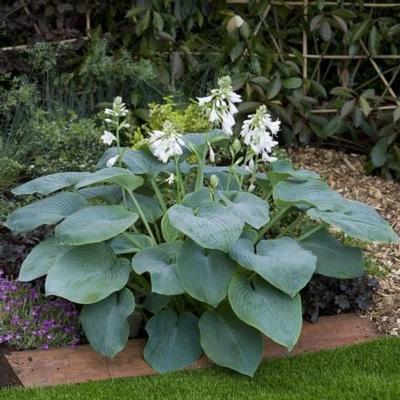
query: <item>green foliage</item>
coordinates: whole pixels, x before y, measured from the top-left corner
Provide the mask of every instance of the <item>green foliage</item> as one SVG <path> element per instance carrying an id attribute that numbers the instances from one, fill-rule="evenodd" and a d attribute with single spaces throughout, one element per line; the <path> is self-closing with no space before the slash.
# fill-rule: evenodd
<path id="1" fill-rule="evenodd" d="M 36 132 L 35 137 L 35 145 L 32 149 L 31 165 L 29 166 L 31 175 L 36 176 L 59 171 L 75 170 L 76 171 L 91 170 L 95 167 L 96 163 L 104 148 L 100 141 L 101 131 L 96 125 L 95 121 L 91 119 L 79 119 L 73 114 L 70 119 L 64 117 L 60 117 L 55 120 L 49 120 L 45 114 L 40 113 L 33 128 Z"/>
<path id="2" fill-rule="evenodd" d="M 285 160 L 266 165 L 252 147 L 246 149 L 246 159 L 236 154 L 228 136 L 218 128 L 206 133 L 189 133 L 182 136 L 173 129 L 154 134 L 141 149 L 133 150 L 120 145 L 120 137 L 127 128 L 128 110 L 118 97 L 111 108 L 105 110 L 107 128 L 111 130 L 102 140 L 110 144 L 115 141 L 117 145 L 106 150 L 93 173 L 65 172 L 37 178 L 14 189 L 15 194 L 40 194 L 48 196 L 14 211 L 4 224 L 14 231 L 25 232 L 43 225 L 55 225 L 53 236 L 36 246 L 26 258 L 20 273 L 21 281 L 45 276 L 46 294 L 59 296 L 83 305 L 82 325 L 92 346 L 103 355 L 113 357 L 124 348 L 129 335 L 127 319 L 136 306 L 144 314 L 149 337 L 144 350 L 144 358 L 157 371 L 166 372 L 184 368 L 196 361 L 203 351 L 216 363 L 250 376 L 254 374 L 262 358 L 263 350 L 262 334 L 291 350 L 298 340 L 302 326 L 302 305 L 300 292 L 316 273 L 331 277 L 350 278 L 359 276 L 363 267 L 361 250 L 344 246 L 326 230 L 330 225 L 357 239 L 390 243 L 397 242 L 399 238 L 374 209 L 362 203 L 350 201 L 330 189 L 317 174 L 302 170 L 296 171 Z M 295 220 L 306 217 L 313 222 L 300 235 L 295 231 L 276 229 L 277 225 L 289 212 Z M 231 158 L 229 165 L 215 165 L 207 159 L 211 145 L 217 152 L 229 146 Z M 271 139 L 265 127 L 258 127 L 256 133 L 265 135 L 264 140 Z M 234 138 L 239 147 L 246 146 L 245 141 Z M 345 263 L 350 257 L 354 263 Z"/>
<path id="3" fill-rule="evenodd" d="M 196 103 L 191 103 L 185 108 L 179 108 L 171 96 L 164 98 L 165 103 L 163 104 L 153 103 L 149 104 L 149 113 L 148 126 L 151 131 L 162 129 L 164 122 L 169 120 L 180 132 L 205 132 L 209 131 L 211 127 L 206 115 L 205 114 L 203 109 Z"/>
<path id="4" fill-rule="evenodd" d="M 400 158 L 399 137 L 400 107 L 367 60 L 358 60 L 359 55 L 398 55 L 400 46 L 398 22 L 392 8 L 367 8 L 360 2 L 352 2 L 351 6 L 332 5 L 320 0 L 309 7 L 307 22 L 299 8 L 284 3 L 271 7 L 268 1 L 233 4 L 222 2 L 207 4 L 202 1 L 146 1 L 137 3 L 104 1 L 86 5 L 72 0 L 66 4 L 55 5 L 48 0 L 31 7 L 31 19 L 21 10 L 10 10 L 8 6 L 3 6 L 9 32 L 15 32 L 22 44 L 36 40 L 32 23 L 45 29 L 41 38 L 52 39 L 63 34 L 81 37 L 85 8 L 91 8 L 92 31 L 90 40 L 83 44 L 55 46 L 39 43 L 15 60 L 16 68 L 31 71 L 28 81 L 38 86 L 40 102 L 50 110 L 57 108 L 74 111 L 81 116 L 89 116 L 111 97 L 120 94 L 133 108 L 131 115 L 132 125 L 135 129 L 148 119 L 148 103 L 161 100 L 166 95 L 185 98 L 204 93 L 210 82 L 215 82 L 220 75 L 229 73 L 245 101 L 240 108 L 243 116 L 263 103 L 284 122 L 281 142 L 289 144 L 303 144 L 314 143 L 339 146 L 369 155 L 368 172 L 378 170 L 387 177 L 400 177 Z M 155 106 L 156 112 L 149 129 L 155 129 L 161 125 L 164 111 L 184 131 L 202 132 L 207 130 L 195 106 L 189 106 L 186 117 L 175 105 Z M 308 59 L 308 76 L 303 80 L 301 46 L 304 27 L 308 35 L 308 52 L 321 55 L 341 55 L 358 56 L 349 60 Z M 396 92 L 399 78 L 396 61 L 380 57 L 378 61 L 379 67 Z M 14 34 L 4 39 L 7 45 L 15 42 Z M 334 111 L 327 113 L 313 113 L 314 108 Z M 375 110 L 385 104 L 393 105 L 391 109 Z"/>

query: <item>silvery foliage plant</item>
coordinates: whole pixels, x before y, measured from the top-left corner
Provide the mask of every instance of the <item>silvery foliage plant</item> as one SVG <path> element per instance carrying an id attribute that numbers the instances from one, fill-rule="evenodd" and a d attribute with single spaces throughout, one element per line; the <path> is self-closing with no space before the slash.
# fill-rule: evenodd
<path id="1" fill-rule="evenodd" d="M 161 130 L 151 133 L 145 146 L 138 151 L 120 146 L 120 132 L 128 127 L 126 120 L 128 112 L 120 97 L 116 98 L 111 109 L 105 109 L 107 129 L 102 137 L 103 142 L 111 146 L 99 161 L 97 172 L 63 172 L 38 178 L 13 189 L 16 195 L 40 194 L 44 198 L 11 213 L 5 225 L 15 232 L 26 232 L 43 225 L 55 225 L 54 234 L 36 246 L 23 262 L 19 278 L 23 282 L 46 276 L 46 294 L 58 296 L 82 305 L 81 322 L 89 342 L 97 352 L 112 358 L 125 348 L 129 335 L 128 319 L 135 309 L 145 317 L 148 338 L 143 357 L 158 373 L 181 369 L 195 362 L 204 352 L 214 363 L 252 376 L 263 358 L 264 335 L 290 350 L 295 346 L 302 328 L 302 307 L 299 292 L 315 274 L 341 278 L 353 278 L 363 274 L 362 249 L 343 245 L 331 231 L 341 231 L 350 237 L 367 241 L 391 243 L 399 241 L 396 234 L 374 209 L 360 202 L 348 200 L 330 189 L 323 179 L 314 172 L 293 169 L 289 163 L 271 157 L 279 129 L 279 121 L 274 121 L 263 106 L 245 120 L 241 128 L 235 129 L 236 106 L 242 99 L 232 89 L 230 77 L 223 77 L 209 96 L 197 100 L 215 128 L 206 134 L 178 132 L 168 120 Z M 276 227 L 289 216 L 308 228 L 298 235 L 288 224 L 280 230 Z M 228 165 L 215 165 L 215 153 L 222 149 L 232 157 Z"/>

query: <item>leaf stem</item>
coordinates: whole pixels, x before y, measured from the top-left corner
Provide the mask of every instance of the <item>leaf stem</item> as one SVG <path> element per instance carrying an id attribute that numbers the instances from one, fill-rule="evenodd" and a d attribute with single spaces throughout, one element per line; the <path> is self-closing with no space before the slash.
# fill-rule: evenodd
<path id="1" fill-rule="evenodd" d="M 152 177 L 151 182 L 152 186 L 162 209 L 164 213 L 167 211 L 167 207 L 161 191 L 154 177 L 153 179 Z"/>
<path id="2" fill-rule="evenodd" d="M 313 228 L 309 230 L 302 235 L 296 240 L 301 241 L 303 241 L 304 240 L 315 233 L 324 228 L 325 228 L 325 224 L 318 224 Z"/>
<path id="3" fill-rule="evenodd" d="M 179 162 L 178 157 L 176 157 L 174 158 L 176 169 L 176 175 L 178 190 L 179 196 L 181 197 L 180 201 L 185 195 L 185 191 L 184 184 L 179 166 Z"/>
<path id="4" fill-rule="evenodd" d="M 283 218 L 292 207 L 291 205 L 281 209 L 276 212 L 268 223 L 260 230 L 258 234 L 257 241 L 259 241 L 271 227 L 277 223 L 281 218 Z"/>
<path id="5" fill-rule="evenodd" d="M 207 153 L 207 150 L 204 150 L 202 155 L 200 156 L 197 151 L 195 152 L 197 160 L 198 160 L 197 165 L 197 170 L 195 188 L 195 192 L 203 187 L 204 177 L 204 169 L 205 161 Z"/>
<path id="6" fill-rule="evenodd" d="M 276 236 L 276 239 L 278 239 L 282 237 L 288 232 L 292 229 L 304 218 L 304 214 L 300 213 L 296 218 L 279 233 L 280 234 Z"/>
<path id="7" fill-rule="evenodd" d="M 157 243 L 157 241 L 154 236 L 149 224 L 143 212 L 143 211 L 135 197 L 134 194 L 129 191 L 128 192 L 134 204 L 143 223 L 148 233 L 155 243 Z"/>

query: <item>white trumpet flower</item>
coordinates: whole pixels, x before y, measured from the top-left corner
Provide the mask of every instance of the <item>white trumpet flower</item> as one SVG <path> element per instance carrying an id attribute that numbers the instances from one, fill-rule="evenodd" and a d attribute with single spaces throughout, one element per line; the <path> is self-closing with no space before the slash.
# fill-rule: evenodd
<path id="1" fill-rule="evenodd" d="M 109 145 L 110 145 L 114 142 L 112 141 L 116 141 L 116 136 L 109 131 L 108 130 L 104 130 L 104 134 L 101 137 L 103 143 Z"/>
<path id="2" fill-rule="evenodd" d="M 201 98 L 197 98 L 200 106 L 209 107 L 209 121 L 215 125 L 220 125 L 224 133 L 230 137 L 233 133 L 232 128 L 235 124 L 234 116 L 238 111 L 234 103 L 240 103 L 242 100 L 240 95 L 234 92 L 231 83 L 231 79 L 228 75 L 217 80 L 219 88 L 211 90 L 211 95 Z"/>
<path id="3" fill-rule="evenodd" d="M 158 158 L 161 162 L 167 163 L 170 158 L 181 155 L 183 152 L 182 148 L 185 145 L 182 139 L 182 135 L 178 132 L 170 121 L 165 121 L 163 125 L 162 131 L 157 130 L 150 134 L 149 143 L 154 156 Z"/>
<path id="4" fill-rule="evenodd" d="M 106 163 L 106 167 L 110 168 L 113 167 L 118 160 L 120 156 L 118 155 L 115 156 L 110 158 Z"/>
<path id="5" fill-rule="evenodd" d="M 257 110 L 255 114 L 249 115 L 247 119 L 243 123 L 240 135 L 244 138 L 244 143 L 250 146 L 253 152 L 257 155 L 261 155 L 263 162 L 272 162 L 276 160 L 276 158 L 270 156 L 272 149 L 279 143 L 273 139 L 279 131 L 280 127 L 280 121 L 279 119 L 272 121 L 271 117 L 267 112 L 266 106 L 262 105 Z"/>

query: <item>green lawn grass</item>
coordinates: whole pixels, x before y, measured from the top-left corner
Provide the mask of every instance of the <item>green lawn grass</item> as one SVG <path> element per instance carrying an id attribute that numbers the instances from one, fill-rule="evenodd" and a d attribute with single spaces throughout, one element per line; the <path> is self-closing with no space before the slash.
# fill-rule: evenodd
<path id="1" fill-rule="evenodd" d="M 67 385 L 50 388 L 32 390 L 16 389 L 6 389 L 0 392 L 0 400 L 80 400 L 87 399 L 96 400 L 133 399 L 148 400 L 157 399 L 168 400 L 172 399 L 187 400 L 195 399 L 208 400 L 264 399 L 269 400 L 347 400 L 390 400 L 400 400 L 400 339 L 381 339 L 370 343 L 342 349 L 267 361 L 259 369 L 253 379 L 219 368 L 173 373 L 150 377 L 123 379 L 75 385 Z"/>

